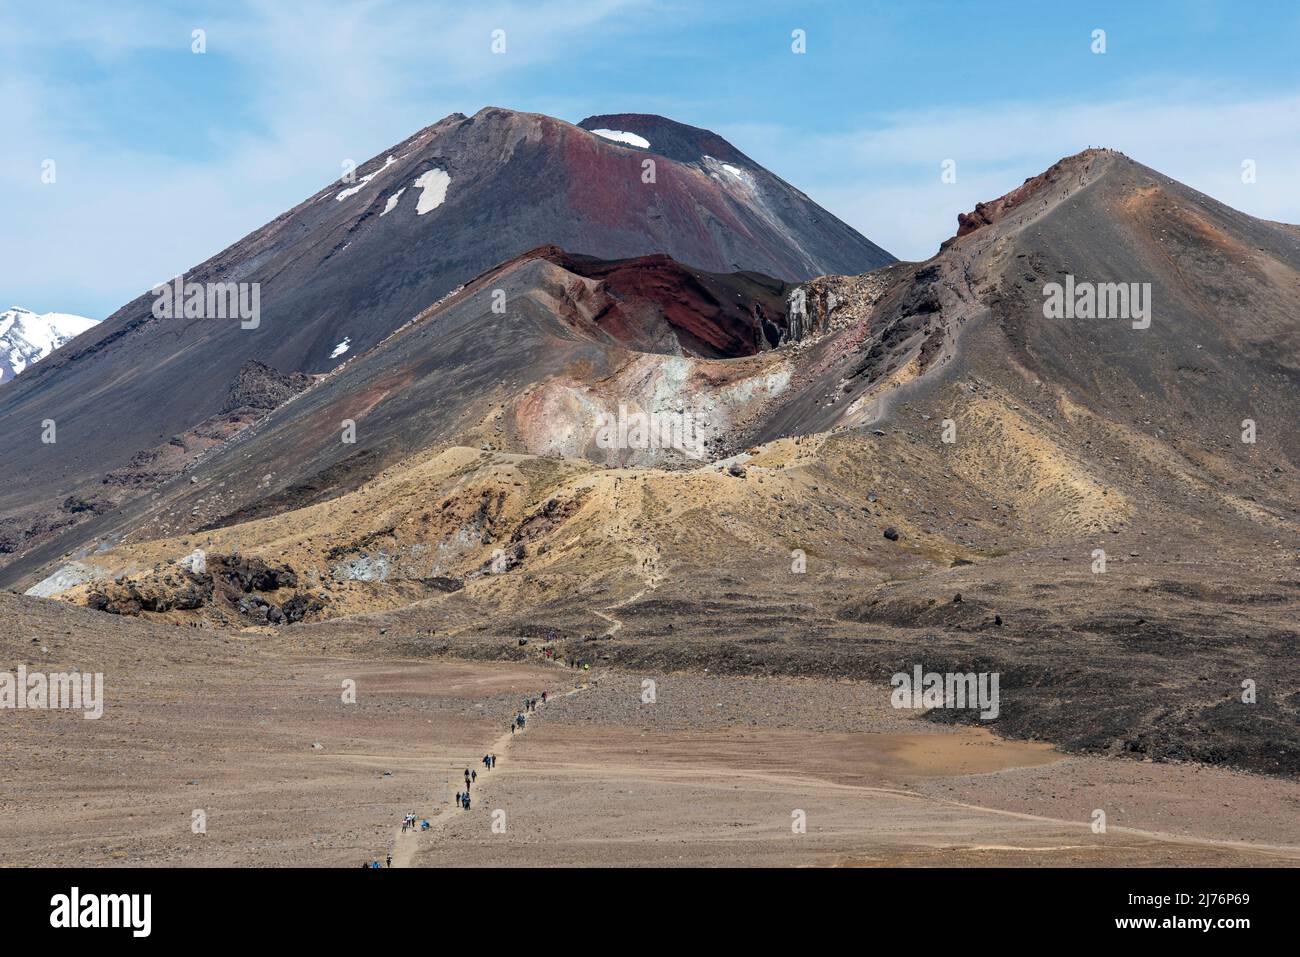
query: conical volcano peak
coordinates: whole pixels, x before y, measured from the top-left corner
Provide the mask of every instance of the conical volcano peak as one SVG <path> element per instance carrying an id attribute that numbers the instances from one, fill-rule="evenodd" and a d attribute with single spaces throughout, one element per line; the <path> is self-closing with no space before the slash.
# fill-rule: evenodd
<path id="1" fill-rule="evenodd" d="M 0 454 L 16 477 L 8 485 L 21 530 L 11 550 L 25 550 L 50 537 L 71 491 L 113 485 L 113 505 L 151 487 L 131 469 L 137 453 L 165 456 L 168 466 L 150 471 L 152 483 L 189 464 L 189 454 L 156 453 L 160 436 L 221 432 L 248 424 L 224 419 L 226 396 L 248 359 L 287 375 L 325 375 L 359 358 L 437 302 L 522 253 L 549 245 L 575 256 L 619 262 L 660 255 L 669 259 L 618 265 L 595 277 L 586 259 L 569 259 L 565 282 L 602 286 L 610 302 L 605 318 L 581 331 L 603 341 L 712 357 L 746 356 L 773 347 L 788 333 L 778 294 L 750 282 L 716 278 L 746 270 L 788 283 L 828 274 L 857 274 L 894 262 L 889 254 L 713 134 L 659 117 L 627 114 L 606 118 L 609 124 L 631 127 L 652 144 L 653 174 L 638 149 L 554 117 L 486 105 L 471 116 L 456 111 L 369 158 L 273 221 L 182 274 L 186 287 L 207 288 L 231 282 L 257 294 L 257 318 L 248 324 L 198 317 L 182 322 L 154 315 L 155 295 L 145 292 L 70 346 L 28 371 L 0 396 L 0 416 L 89 422 L 80 441 L 32 447 L 16 432 L 0 437 Z M 104 398 L 94 384 L 127 378 L 134 386 Z M 52 494 L 47 474 L 66 474 L 66 487 Z"/>

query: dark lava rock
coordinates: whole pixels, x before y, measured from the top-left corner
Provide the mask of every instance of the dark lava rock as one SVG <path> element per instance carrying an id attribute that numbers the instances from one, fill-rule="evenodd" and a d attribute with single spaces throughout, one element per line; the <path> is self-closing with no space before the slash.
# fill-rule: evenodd
<path id="1" fill-rule="evenodd" d="M 213 576 L 229 587 L 245 593 L 256 591 L 272 591 L 281 588 L 294 588 L 298 586 L 297 574 L 287 566 L 275 567 L 258 558 L 251 558 L 231 555 L 227 556 L 214 556 L 208 560 Z"/>
<path id="2" fill-rule="evenodd" d="M 312 615 L 324 609 L 324 604 L 317 598 L 307 593 L 300 593 L 295 595 L 283 604 L 282 609 L 285 620 L 289 623 L 294 623 L 304 620 L 308 615 Z"/>
<path id="3" fill-rule="evenodd" d="M 273 410 L 290 398 L 306 389 L 312 382 L 311 376 L 298 372 L 283 373 L 255 359 L 249 359 L 239 368 L 235 381 L 228 391 L 221 412 L 229 412 L 245 408 L 267 410 Z"/>
<path id="4" fill-rule="evenodd" d="M 124 578 L 93 590 L 87 595 L 87 606 L 95 610 L 121 615 L 135 616 L 143 612 L 166 612 L 174 609 L 190 610 L 202 607 L 212 599 L 213 582 L 210 576 L 187 573 L 179 578 L 168 576 L 164 578 L 150 577 L 138 581 Z"/>
<path id="5" fill-rule="evenodd" d="M 93 514 L 102 514 L 112 508 L 112 504 L 95 499 L 88 500 L 76 495 L 65 498 L 61 507 L 64 512 L 75 514 L 85 512 L 89 512 Z"/>
<path id="6" fill-rule="evenodd" d="M 464 581 L 461 579 L 443 576 L 438 576 L 420 579 L 421 583 L 436 590 L 449 593 L 461 590 L 464 586 Z"/>

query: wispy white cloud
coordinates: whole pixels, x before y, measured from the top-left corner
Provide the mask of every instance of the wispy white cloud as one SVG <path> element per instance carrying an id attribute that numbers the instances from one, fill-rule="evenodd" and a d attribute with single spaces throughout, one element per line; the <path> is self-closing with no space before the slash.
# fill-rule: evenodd
<path id="1" fill-rule="evenodd" d="M 10 275 L 21 276 L 26 306 L 103 314 L 148 288 L 160 276 L 173 275 L 201 261 L 296 203 L 340 174 L 344 159 L 361 163 L 404 137 L 454 111 L 475 111 L 528 73 L 636 27 L 637 17 L 651 13 L 647 0 L 444 3 L 255 0 L 236 12 L 167 10 L 161 12 L 70 10 L 58 3 L 34 12 L 0 11 L 0 124 L 9 147 L 0 153 L 0 182 L 9 227 L 0 233 L 0 257 Z M 239 98 L 224 105 L 241 123 L 206 108 L 160 117 L 148 136 L 104 143 L 114 118 L 100 115 L 93 92 L 66 74 L 60 59 L 72 55 L 111 76 L 116 63 L 179 52 L 185 70 L 221 62 Z M 208 60 L 189 54 L 192 29 L 205 29 Z M 53 186 L 40 182 L 41 162 L 55 159 L 58 179 Z M 491 53 L 492 32 L 505 30 L 506 53 Z M 186 138 L 186 150 L 172 149 L 178 137 Z"/>
<path id="2" fill-rule="evenodd" d="M 958 110 L 933 110 L 886 116 L 874 127 L 809 138 L 771 124 L 727 129 L 732 136 L 753 138 L 743 149 L 790 179 L 833 212 L 899 257 L 919 260 L 935 253 L 940 242 L 955 233 L 957 212 L 970 210 L 976 202 L 998 197 L 1062 158 L 1090 146 L 1107 146 L 1253 216 L 1296 223 L 1300 215 L 1300 92 L 1255 98 L 1216 97 L 1190 88 L 1168 97 L 1130 98 L 1073 104 L 1005 103 Z M 1242 183 L 1241 163 L 1249 158 L 1257 163 L 1256 183 Z M 949 158 L 956 162 L 956 182 L 941 181 L 942 163 Z"/>

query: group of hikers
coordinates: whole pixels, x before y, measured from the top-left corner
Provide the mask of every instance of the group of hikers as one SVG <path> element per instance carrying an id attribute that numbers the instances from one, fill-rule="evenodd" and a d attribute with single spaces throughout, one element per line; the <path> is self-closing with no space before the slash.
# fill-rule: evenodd
<path id="1" fill-rule="evenodd" d="M 413 811 L 404 816 L 402 827 L 402 832 L 405 833 L 409 829 L 414 830 L 417 828 L 417 816 Z M 426 830 L 430 829 L 430 822 L 426 819 L 418 824 L 420 830 Z"/>
<path id="2" fill-rule="evenodd" d="M 477 780 L 477 771 L 466 768 L 464 773 L 465 787 L 464 792 L 458 791 L 453 801 L 463 809 L 468 810 L 471 806 L 470 789 Z M 495 753 L 484 754 L 481 762 L 487 770 L 495 768 L 497 761 Z"/>
<path id="3" fill-rule="evenodd" d="M 535 712 L 539 703 L 545 704 L 549 699 L 549 691 L 542 691 L 540 698 L 530 697 L 523 699 L 523 710 L 517 713 L 510 726 L 511 734 L 526 727 L 526 714 Z M 453 801 L 464 810 L 469 810 L 471 806 L 470 790 L 477 781 L 477 773 L 475 769 L 466 768 L 464 772 L 464 791 L 457 791 Z M 404 816 L 402 827 L 403 835 L 409 830 L 429 830 L 431 826 L 428 820 L 419 820 L 413 811 Z M 488 753 L 482 757 L 481 762 L 486 770 L 496 769 L 497 761 L 496 753 Z M 364 868 L 381 868 L 380 861 L 363 862 Z M 386 866 L 392 867 L 392 857 L 391 853 L 386 856 Z"/>
<path id="4" fill-rule="evenodd" d="M 574 659 L 561 659 L 559 650 L 552 644 L 548 644 L 542 648 L 543 655 L 545 659 L 555 662 L 565 667 L 585 670 L 589 671 L 591 666 L 587 663 Z M 554 633 L 551 633 L 549 640 L 553 643 L 555 639 Z"/>
<path id="5" fill-rule="evenodd" d="M 517 730 L 523 730 L 526 726 L 527 714 L 535 712 L 539 702 L 539 698 L 525 698 L 523 704 L 523 711 L 517 713 L 513 721 L 510 726 L 510 730 L 513 735 Z M 541 695 L 540 702 L 544 704 L 548 701 L 549 693 L 544 690 Z"/>

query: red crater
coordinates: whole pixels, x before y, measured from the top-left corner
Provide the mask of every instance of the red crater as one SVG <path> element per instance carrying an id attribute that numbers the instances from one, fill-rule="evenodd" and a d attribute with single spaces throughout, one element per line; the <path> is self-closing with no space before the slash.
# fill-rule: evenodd
<path id="1" fill-rule="evenodd" d="M 607 260 L 567 253 L 553 246 L 532 251 L 521 258 L 543 258 L 575 274 L 598 281 L 609 302 L 593 320 L 602 332 L 632 347 L 660 339 L 665 327 L 675 337 L 684 354 L 710 358 L 728 358 L 752 355 L 777 345 L 788 335 L 787 296 L 789 284 L 755 272 L 717 274 L 690 268 L 663 254 L 616 260 Z"/>

